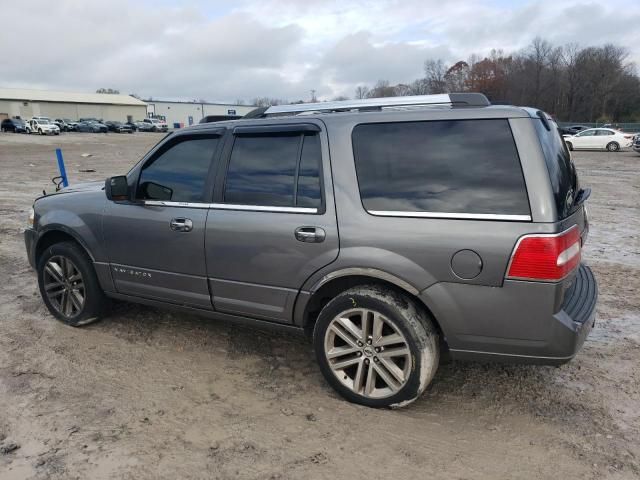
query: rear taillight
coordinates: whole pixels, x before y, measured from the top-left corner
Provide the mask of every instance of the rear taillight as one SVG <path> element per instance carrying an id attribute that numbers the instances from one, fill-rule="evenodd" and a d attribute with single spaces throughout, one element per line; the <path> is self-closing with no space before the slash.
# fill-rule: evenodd
<path id="1" fill-rule="evenodd" d="M 560 281 L 579 265 L 581 257 L 581 240 L 578 226 L 574 226 L 559 234 L 532 234 L 521 237 L 515 246 L 507 272 L 507 278 L 541 281 Z"/>

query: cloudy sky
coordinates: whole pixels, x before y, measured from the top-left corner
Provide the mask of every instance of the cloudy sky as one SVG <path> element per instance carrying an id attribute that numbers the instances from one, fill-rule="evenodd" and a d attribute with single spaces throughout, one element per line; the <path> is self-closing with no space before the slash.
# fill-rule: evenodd
<path id="1" fill-rule="evenodd" d="M 588 46 L 611 42 L 628 48 L 630 60 L 640 64 L 640 0 L 579 1 L 575 0 L 494 0 L 481 1 L 435 0 L 289 0 L 181 1 L 177 0 L 107 1 L 28 0 L 2 2 L 0 38 L 0 87 L 34 88 L 89 92 L 104 87 L 155 98 L 230 101 L 265 96 L 289 99 L 308 99 L 312 88 L 321 100 L 340 95 L 353 96 L 355 86 L 387 79 L 394 83 L 411 81 L 421 76 L 424 59 L 441 58 L 449 63 L 466 58 L 472 53 L 485 54 L 494 48 L 510 51 L 526 47 L 537 34 L 558 45 L 574 41 Z"/>

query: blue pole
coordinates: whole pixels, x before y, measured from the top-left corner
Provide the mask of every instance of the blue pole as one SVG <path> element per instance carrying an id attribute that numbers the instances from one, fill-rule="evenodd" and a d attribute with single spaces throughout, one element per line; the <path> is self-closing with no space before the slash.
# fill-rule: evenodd
<path id="1" fill-rule="evenodd" d="M 56 153 L 58 165 L 62 179 L 62 183 L 63 187 L 67 187 L 68 185 L 68 181 L 67 177 L 63 158 L 61 149 L 57 147 L 56 152 Z"/>

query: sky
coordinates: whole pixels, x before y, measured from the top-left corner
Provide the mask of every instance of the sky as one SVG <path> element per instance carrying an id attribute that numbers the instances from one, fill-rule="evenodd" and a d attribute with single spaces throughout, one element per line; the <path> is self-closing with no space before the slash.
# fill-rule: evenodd
<path id="1" fill-rule="evenodd" d="M 255 96 L 309 101 L 312 89 L 321 101 L 341 95 L 352 96 L 357 85 L 374 85 L 379 79 L 407 83 L 423 76 L 424 60 L 440 58 L 450 64 L 474 54 L 485 55 L 495 48 L 509 52 L 526 48 L 537 35 L 557 45 L 573 42 L 586 46 L 614 43 L 629 50 L 629 60 L 640 66 L 640 0 L 579 1 L 575 0 L 495 0 L 491 1 L 431 0 L 259 0 L 223 0 L 53 1 L 4 1 L 0 12 L 0 87 L 28 88 L 88 92 L 107 87 L 146 98 L 183 100 L 202 99 L 220 102 L 251 101 Z"/>

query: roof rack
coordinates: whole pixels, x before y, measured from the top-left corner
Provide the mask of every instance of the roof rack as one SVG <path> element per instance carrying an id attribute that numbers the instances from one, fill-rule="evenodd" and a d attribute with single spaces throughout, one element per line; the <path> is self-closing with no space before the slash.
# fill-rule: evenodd
<path id="1" fill-rule="evenodd" d="M 491 105 L 486 96 L 480 93 L 452 93 L 444 94 L 392 97 L 325 102 L 280 105 L 257 109 L 244 117 L 261 117 L 286 114 L 300 114 L 306 112 L 329 112 L 359 110 L 378 110 L 391 107 L 404 107 L 426 105 L 444 105 L 474 107 L 482 107 Z"/>

